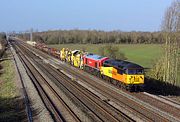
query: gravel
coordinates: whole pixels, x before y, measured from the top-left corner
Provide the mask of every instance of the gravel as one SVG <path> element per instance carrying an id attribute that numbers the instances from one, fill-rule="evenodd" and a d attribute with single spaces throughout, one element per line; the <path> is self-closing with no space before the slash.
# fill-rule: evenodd
<path id="1" fill-rule="evenodd" d="M 39 95 L 38 97 L 38 93 L 35 88 L 26 71 L 24 67 L 23 66 L 23 65 L 12 46 L 10 48 L 12 52 L 17 68 L 19 71 L 19 79 L 22 79 L 22 82 L 24 85 L 26 89 L 27 95 L 30 103 L 30 107 L 31 111 L 30 114 L 29 114 L 31 117 L 31 112 L 32 112 L 33 121 L 46 122 L 44 121 L 49 122 L 53 122 L 53 119 L 51 117 L 49 112 L 44 105 L 40 97 Z M 19 85 L 19 88 L 23 91 L 22 83 L 20 87 Z M 24 98 L 25 96 L 25 95 L 22 91 Z M 27 106 L 26 107 L 27 109 Z"/>

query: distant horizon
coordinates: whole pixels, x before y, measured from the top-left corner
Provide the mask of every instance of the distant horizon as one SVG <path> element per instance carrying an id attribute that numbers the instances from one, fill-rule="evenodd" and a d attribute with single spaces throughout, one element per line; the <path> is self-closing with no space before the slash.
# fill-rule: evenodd
<path id="1" fill-rule="evenodd" d="M 114 32 L 112 31 L 119 32 L 151 32 L 149 33 L 157 32 L 161 32 L 161 30 L 157 31 L 139 31 L 135 30 L 129 31 L 115 30 L 103 30 L 89 29 L 80 29 L 74 28 L 76 29 L 57 29 L 51 30 L 51 29 L 39 31 L 38 29 L 33 29 L 32 33 L 33 31 L 33 33 L 40 32 L 41 34 L 41 32 L 56 31 L 72 31 L 76 30 L 83 31 L 95 31 L 110 32 Z M 24 31 L 12 31 L 2 32 L 4 31 L 0 32 L 1 33 L 18 33 L 16 34 L 21 33 L 30 33 L 32 28 L 31 29 Z"/>
<path id="2" fill-rule="evenodd" d="M 18 2 L 14 0 L 2 0 L 1 2 L 2 6 L 0 8 L 1 19 L 0 24 L 0 32 L 10 32 L 14 31 L 18 32 L 23 31 L 28 31 L 32 28 L 39 31 L 58 30 L 72 30 L 76 29 L 83 30 L 95 30 L 110 31 L 119 30 L 123 32 L 130 32 L 134 31 L 141 32 L 156 32 L 161 30 L 161 23 L 163 19 L 165 11 L 171 4 L 172 0 L 140 0 L 136 1 L 128 0 L 124 1 L 114 0 L 109 1 L 99 0 L 98 1 L 94 0 L 90 0 L 82 1 L 84 0 L 68 1 L 69 0 L 63 1 L 56 0 L 52 1 L 36 0 L 26 1 L 22 0 L 18 0 Z"/>

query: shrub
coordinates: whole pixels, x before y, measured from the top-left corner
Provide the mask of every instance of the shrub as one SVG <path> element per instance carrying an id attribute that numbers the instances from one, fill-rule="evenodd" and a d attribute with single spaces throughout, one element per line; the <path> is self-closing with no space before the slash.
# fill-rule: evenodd
<path id="1" fill-rule="evenodd" d="M 99 54 L 103 56 L 107 56 L 107 57 L 115 59 L 126 60 L 127 58 L 126 59 L 125 54 L 120 51 L 118 47 L 110 45 L 105 45 L 107 46 L 104 46 L 100 48 L 99 49 Z"/>

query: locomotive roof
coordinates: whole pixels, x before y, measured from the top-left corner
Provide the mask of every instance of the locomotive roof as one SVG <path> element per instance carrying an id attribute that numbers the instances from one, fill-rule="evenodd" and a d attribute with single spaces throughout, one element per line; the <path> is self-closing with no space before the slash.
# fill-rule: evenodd
<path id="1" fill-rule="evenodd" d="M 90 58 L 96 60 L 100 60 L 106 57 L 101 56 L 94 54 L 90 53 L 85 56 L 88 58 Z"/>
<path id="2" fill-rule="evenodd" d="M 124 69 L 143 69 L 143 67 L 137 64 L 130 62 L 121 60 L 109 59 L 105 61 L 104 60 L 104 64 L 106 64 L 117 68 Z"/>

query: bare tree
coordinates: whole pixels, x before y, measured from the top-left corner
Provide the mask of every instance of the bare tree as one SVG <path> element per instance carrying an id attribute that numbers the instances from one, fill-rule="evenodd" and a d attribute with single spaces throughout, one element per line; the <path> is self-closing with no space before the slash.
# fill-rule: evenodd
<path id="1" fill-rule="evenodd" d="M 177 32 L 180 32 L 180 0 L 175 0 L 167 10 L 165 13 L 164 22 L 163 20 L 162 27 L 162 31 L 164 32 L 165 42 L 165 47 L 164 45 L 165 52 L 164 59 L 162 64 L 163 68 L 160 68 L 164 70 L 162 74 L 163 80 L 172 83 L 173 85 L 177 84 L 178 80 L 177 77 L 178 79 L 179 59 L 179 39 L 179 33 Z"/>
<path id="2" fill-rule="evenodd" d="M 176 32 L 180 31 L 180 0 L 177 0 L 173 2 L 170 7 L 166 10 L 164 20 L 162 23 L 162 30 L 166 32 Z"/>

